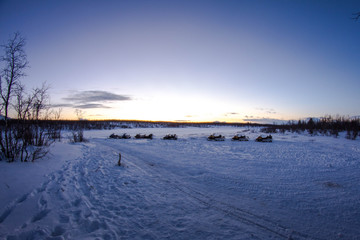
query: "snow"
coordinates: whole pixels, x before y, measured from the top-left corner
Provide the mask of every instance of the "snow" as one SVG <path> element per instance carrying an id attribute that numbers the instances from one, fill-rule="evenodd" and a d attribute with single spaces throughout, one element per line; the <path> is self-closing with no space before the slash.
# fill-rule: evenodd
<path id="1" fill-rule="evenodd" d="M 53 145 L 50 156 L 34 163 L 0 163 L 0 239 L 287 239 L 357 239 L 360 235 L 360 141 L 347 140 L 342 136 L 338 138 L 295 134 L 273 134 L 273 143 L 260 143 L 253 141 L 261 134 L 258 128 L 221 127 L 203 128 L 142 128 L 90 131 L 84 133 L 89 142 L 72 144 L 66 139 Z M 154 140 L 138 139 L 108 139 L 110 133 L 121 134 L 154 134 Z M 214 133 L 225 135 L 226 139 L 222 142 L 206 141 L 207 136 Z M 238 133 L 251 137 L 249 142 L 231 141 L 231 137 Z M 180 140 L 174 141 L 161 140 L 167 134 L 177 134 Z M 119 152 L 121 153 L 123 166 L 117 166 Z"/>

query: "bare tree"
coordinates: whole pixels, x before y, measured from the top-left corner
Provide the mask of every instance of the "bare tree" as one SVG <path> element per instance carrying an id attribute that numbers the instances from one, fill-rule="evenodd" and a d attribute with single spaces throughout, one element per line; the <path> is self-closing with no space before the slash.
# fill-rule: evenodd
<path id="1" fill-rule="evenodd" d="M 33 115 L 34 119 L 38 121 L 39 120 L 41 119 L 41 112 L 49 107 L 49 106 L 48 102 L 49 98 L 48 92 L 49 88 L 44 82 L 41 88 L 36 88 L 35 87 L 33 96 L 34 94 L 33 111 Z"/>
<path id="2" fill-rule="evenodd" d="M 20 83 L 20 79 L 25 75 L 24 71 L 28 64 L 27 57 L 25 53 L 24 49 L 26 42 L 19 32 L 16 32 L 8 41 L 5 45 L 0 45 L 4 50 L 4 55 L 0 59 L 4 63 L 4 67 L 1 72 L 0 86 L 1 106 L 1 112 L 4 111 L 4 118 L 5 122 L 4 135 L 1 128 L 0 141 L 0 146 L 5 158 L 9 160 L 14 160 L 17 149 L 18 138 L 11 133 L 8 120 L 9 114 L 9 109 L 11 102 L 11 98 L 13 97 L 16 87 L 18 87 Z"/>
<path id="3" fill-rule="evenodd" d="M 62 108 L 60 108 L 57 110 L 52 109 L 51 111 L 51 115 L 53 115 L 52 119 L 54 124 L 51 124 L 51 125 L 48 130 L 48 134 L 51 139 L 55 141 L 56 140 L 60 141 L 61 139 L 61 134 L 62 126 L 60 122 L 61 115 L 62 111 Z"/>
<path id="4" fill-rule="evenodd" d="M 60 108 L 58 110 L 53 112 L 54 116 L 54 120 L 58 121 L 59 119 L 60 121 L 62 110 L 64 109 Z"/>
<path id="5" fill-rule="evenodd" d="M 48 87 L 45 83 L 39 88 L 35 88 L 31 93 L 27 94 L 24 86 L 20 80 L 25 74 L 25 70 L 28 65 L 27 57 L 24 50 L 26 41 L 17 31 L 10 40 L 6 44 L 1 46 L 4 50 L 4 55 L 0 57 L 4 67 L 1 72 L 0 89 L 0 114 L 4 112 L 4 122 L 0 126 L 0 159 L 4 158 L 11 162 L 17 159 L 24 161 L 33 161 L 46 155 L 48 151 L 47 147 L 51 144 L 52 140 L 49 136 L 49 131 L 47 126 L 39 120 L 46 118 L 44 115 L 49 105 Z M 17 115 L 17 119 L 9 119 L 10 106 L 14 110 Z M 12 100 L 15 96 L 15 101 Z"/>
<path id="6" fill-rule="evenodd" d="M 47 118 L 46 114 L 48 106 L 48 93 L 47 95 L 48 87 L 44 83 L 41 88 L 35 88 L 30 94 L 26 94 L 23 86 L 20 83 L 15 92 L 16 100 L 13 106 L 17 114 L 17 120 L 12 120 L 11 131 L 8 132 L 8 138 L 16 139 L 15 145 L 16 147 L 12 156 L 17 156 L 22 161 L 33 161 L 44 156 L 48 153 L 48 147 L 54 140 L 53 136 L 55 131 L 48 126 L 47 126 L 41 121 Z M 42 115 L 44 111 L 46 115 Z"/>
<path id="7" fill-rule="evenodd" d="M 84 111 L 83 111 L 80 109 L 75 109 L 75 113 L 79 121 L 83 120 L 84 118 Z"/>
<path id="8" fill-rule="evenodd" d="M 72 133 L 72 137 L 70 137 L 70 142 L 76 143 L 77 142 L 84 142 L 88 141 L 84 138 L 84 134 L 83 131 L 84 127 L 83 123 L 84 121 L 83 119 L 84 113 L 85 112 L 80 109 L 75 109 L 75 114 L 77 115 L 78 121 L 78 122 L 73 129 Z"/>
<path id="9" fill-rule="evenodd" d="M 4 112 L 5 123 L 7 124 L 10 102 L 11 104 L 11 98 L 13 97 L 15 88 L 19 86 L 21 77 L 26 76 L 24 71 L 28 65 L 27 57 L 24 49 L 26 42 L 19 32 L 16 32 L 10 40 L 6 44 L 1 46 L 4 48 L 5 52 L 4 56 L 1 57 L 1 61 L 4 62 L 4 67 L 1 72 L 0 93 L 2 101 L 2 109 Z"/>
<path id="10" fill-rule="evenodd" d="M 15 91 L 16 99 L 14 106 L 15 112 L 16 110 L 18 120 L 24 121 L 30 118 L 31 114 L 31 110 L 33 103 L 35 95 L 31 95 L 25 96 L 25 92 L 24 87 L 22 84 L 19 84 Z"/>

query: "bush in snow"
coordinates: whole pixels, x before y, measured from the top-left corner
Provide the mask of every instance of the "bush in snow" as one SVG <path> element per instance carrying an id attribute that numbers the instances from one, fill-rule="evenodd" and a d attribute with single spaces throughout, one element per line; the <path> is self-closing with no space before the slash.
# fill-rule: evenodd
<path id="1" fill-rule="evenodd" d="M 72 134 L 70 138 L 70 142 L 74 143 L 81 142 L 87 142 L 87 141 L 84 137 L 83 129 L 79 129 L 75 131 L 72 131 Z"/>

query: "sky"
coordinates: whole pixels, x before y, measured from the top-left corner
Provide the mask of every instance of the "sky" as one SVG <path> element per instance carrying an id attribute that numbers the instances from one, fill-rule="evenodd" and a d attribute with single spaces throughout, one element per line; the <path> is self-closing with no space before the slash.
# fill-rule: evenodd
<path id="1" fill-rule="evenodd" d="M 30 66 L 26 71 L 27 75 L 21 80 L 29 91 L 45 82 L 49 85 L 50 103 L 55 110 L 61 108 L 61 119 L 125 119 L 163 121 L 182 121 L 273 122 L 280 120 L 291 120 L 328 115 L 360 116 L 360 22 L 352 19 L 354 13 L 360 12 L 360 1 L 339 0 L 203 0 L 126 0 L 120 1 L 78 0 L 0 0 L 0 43 L 4 44 L 17 30 L 28 40 L 25 48 Z"/>

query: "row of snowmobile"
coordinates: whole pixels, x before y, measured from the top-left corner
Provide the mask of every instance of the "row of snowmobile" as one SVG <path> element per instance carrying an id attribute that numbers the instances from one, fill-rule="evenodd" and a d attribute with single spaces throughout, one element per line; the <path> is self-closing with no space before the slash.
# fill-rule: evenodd
<path id="1" fill-rule="evenodd" d="M 221 135 L 219 135 L 211 134 L 207 139 L 210 141 L 225 141 L 225 136 Z M 238 135 L 233 136 L 231 140 L 234 141 L 249 141 L 249 137 L 244 135 L 240 135 L 236 134 Z M 273 136 L 269 135 L 265 137 L 260 136 L 255 139 L 255 141 L 260 142 L 272 142 L 272 137 Z"/>
<path id="2" fill-rule="evenodd" d="M 219 135 L 211 134 L 207 139 L 207 140 L 212 141 L 225 141 L 225 136 L 221 135 Z M 231 140 L 234 141 L 249 141 L 249 137 L 244 135 L 240 135 L 236 134 L 238 135 L 233 136 Z M 260 136 L 255 139 L 255 141 L 260 142 L 272 142 L 272 137 L 273 136 L 269 135 L 265 137 Z M 117 135 L 113 133 L 109 137 L 109 138 L 116 139 L 130 139 L 131 137 L 130 135 L 126 134 L 121 135 Z M 134 138 L 137 139 L 153 139 L 153 134 L 145 135 L 147 134 L 136 134 Z M 178 138 L 176 134 L 168 134 L 162 138 L 165 140 L 177 140 Z"/>
<path id="3" fill-rule="evenodd" d="M 117 135 L 113 133 L 113 134 L 110 135 L 109 138 L 116 139 L 130 139 L 131 137 L 130 135 L 126 134 L 121 135 Z M 133 137 L 136 139 L 153 139 L 153 134 L 145 135 L 147 134 L 137 134 Z M 177 140 L 177 135 L 175 134 L 169 134 L 165 136 L 162 138 L 165 140 Z"/>

